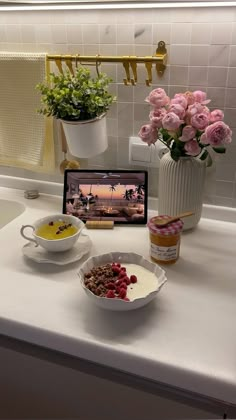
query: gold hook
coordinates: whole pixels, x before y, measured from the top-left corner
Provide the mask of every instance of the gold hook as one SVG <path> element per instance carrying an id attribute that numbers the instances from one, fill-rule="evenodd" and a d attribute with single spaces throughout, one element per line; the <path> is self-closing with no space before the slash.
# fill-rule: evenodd
<path id="1" fill-rule="evenodd" d="M 63 74 L 62 61 L 61 56 L 59 59 L 55 59 L 55 62 L 58 69 L 61 74 Z"/>
<path id="2" fill-rule="evenodd" d="M 133 78 L 131 78 L 131 81 L 132 85 L 136 85 L 137 81 L 137 63 L 133 61 L 131 61 L 130 64 L 133 74 Z"/>
<path id="3" fill-rule="evenodd" d="M 71 56 L 66 56 L 65 60 L 66 64 L 69 69 L 69 70 L 74 77 L 74 72 L 72 64 Z"/>
<path id="4" fill-rule="evenodd" d="M 78 61 L 80 54 L 76 54 L 75 57 L 75 66 L 77 69 L 78 65 Z"/>
<path id="5" fill-rule="evenodd" d="M 101 64 L 101 62 L 97 61 L 97 58 L 96 60 L 96 68 L 97 76 L 99 77 L 100 76 L 99 67 Z M 99 53 L 96 57 L 98 58 L 99 57 Z"/>
<path id="6" fill-rule="evenodd" d="M 126 78 L 123 79 L 124 84 L 126 85 L 130 84 L 131 81 L 130 76 L 129 63 L 128 61 L 124 61 L 123 64 L 126 74 Z"/>
<path id="7" fill-rule="evenodd" d="M 146 85 L 149 86 L 150 86 L 150 85 L 152 82 L 152 62 L 145 62 L 145 66 L 147 70 L 148 75 L 148 79 L 146 79 Z"/>

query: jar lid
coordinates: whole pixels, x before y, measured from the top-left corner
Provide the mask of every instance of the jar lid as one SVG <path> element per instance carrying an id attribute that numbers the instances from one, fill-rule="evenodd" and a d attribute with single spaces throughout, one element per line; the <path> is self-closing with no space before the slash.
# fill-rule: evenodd
<path id="1" fill-rule="evenodd" d="M 181 232 L 183 227 L 184 223 L 181 219 L 178 220 L 168 224 L 168 225 L 161 227 L 156 225 L 155 222 L 156 217 L 164 219 L 168 219 L 170 217 L 166 215 L 159 215 L 157 216 L 152 218 L 148 221 L 147 225 L 149 229 L 152 233 L 157 234 L 164 236 L 169 236 L 177 234 Z"/>

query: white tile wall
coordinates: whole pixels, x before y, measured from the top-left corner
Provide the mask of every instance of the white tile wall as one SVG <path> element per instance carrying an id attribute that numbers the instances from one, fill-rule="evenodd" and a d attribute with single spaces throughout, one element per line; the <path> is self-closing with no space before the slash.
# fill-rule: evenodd
<path id="1" fill-rule="evenodd" d="M 158 41 L 163 40 L 167 43 L 168 57 L 168 65 L 163 78 L 158 77 L 153 69 L 153 86 L 149 87 L 144 83 L 147 75 L 144 65 L 138 64 L 138 83 L 135 87 L 123 85 L 124 70 L 122 65 L 104 64 L 101 69 L 114 79 L 110 89 L 118 96 L 117 103 L 109 110 L 107 123 L 109 139 L 109 146 L 106 152 L 90 160 L 81 160 L 82 168 L 101 168 L 105 167 L 130 168 L 128 157 L 129 136 L 137 134 L 141 125 L 148 121 L 149 110 L 144 100 L 153 87 L 163 87 L 170 96 L 186 90 L 203 89 L 211 100 L 210 107 L 224 110 L 226 123 L 230 125 L 233 131 L 233 141 L 225 155 L 216 157 L 212 168 L 208 170 L 205 201 L 213 204 L 236 207 L 236 8 L 195 8 L 177 9 L 104 11 L 0 12 L 0 49 L 7 51 L 45 51 L 51 53 L 68 53 L 116 55 L 151 55 L 155 53 Z M 63 181 L 58 169 L 53 175 L 39 174 L 1 166 L 0 170 L 3 174 L 37 178 L 54 181 Z M 150 194 L 157 196 L 158 169 L 152 167 L 149 171 L 150 187 Z M 62 158 L 59 144 L 56 144 L 56 155 L 58 164 Z"/>

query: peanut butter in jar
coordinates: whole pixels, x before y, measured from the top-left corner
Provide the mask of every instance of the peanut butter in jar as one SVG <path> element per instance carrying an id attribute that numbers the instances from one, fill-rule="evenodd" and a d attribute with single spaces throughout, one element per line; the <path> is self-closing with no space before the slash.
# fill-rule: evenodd
<path id="1" fill-rule="evenodd" d="M 151 259 L 155 262 L 162 264 L 172 264 L 176 262 L 179 257 L 180 245 L 181 234 L 183 226 L 183 221 L 180 219 L 165 226 L 161 227 L 155 224 L 155 216 L 148 221 L 147 225 L 149 229 L 150 243 L 150 253 Z M 157 217 L 160 218 L 167 219 L 169 216 L 162 215 Z"/>

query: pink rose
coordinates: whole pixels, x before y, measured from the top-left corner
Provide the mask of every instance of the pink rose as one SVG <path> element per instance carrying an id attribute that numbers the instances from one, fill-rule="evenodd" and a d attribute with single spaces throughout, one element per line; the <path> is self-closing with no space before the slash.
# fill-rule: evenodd
<path id="1" fill-rule="evenodd" d="M 180 141 L 185 142 L 190 140 L 194 138 L 196 134 L 196 129 L 190 125 L 188 125 L 184 127 L 182 131 L 182 136 L 180 137 L 179 138 Z"/>
<path id="2" fill-rule="evenodd" d="M 200 154 L 201 150 L 201 149 L 198 143 L 195 139 L 193 139 L 185 143 L 184 147 L 186 154 L 192 156 L 196 156 Z"/>
<path id="3" fill-rule="evenodd" d="M 204 106 L 203 107 L 201 113 L 203 113 L 207 115 L 208 119 L 210 118 L 210 111 L 208 107 Z"/>
<path id="4" fill-rule="evenodd" d="M 195 99 L 193 94 L 194 93 L 190 91 L 186 91 L 184 94 L 184 96 L 185 96 L 187 100 L 187 104 L 190 105 L 194 104 L 195 103 Z"/>
<path id="5" fill-rule="evenodd" d="M 164 117 L 162 121 L 163 128 L 167 129 L 168 130 L 175 130 L 179 128 L 179 127 L 184 121 L 179 119 L 179 118 L 175 113 L 171 112 L 168 112 Z"/>
<path id="6" fill-rule="evenodd" d="M 232 132 L 228 125 L 221 121 L 216 121 L 216 122 L 210 125 L 206 128 L 205 133 L 203 133 L 199 141 L 203 144 L 209 144 L 214 147 L 217 147 L 231 143 L 232 139 Z"/>
<path id="7" fill-rule="evenodd" d="M 214 123 L 214 122 L 218 121 L 222 121 L 224 118 L 224 114 L 221 110 L 215 109 L 217 110 L 213 110 L 210 114 L 210 122 Z"/>
<path id="8" fill-rule="evenodd" d="M 186 109 L 188 104 L 187 100 L 184 94 L 175 94 L 174 98 L 171 100 L 171 104 L 177 104 L 181 105 L 184 109 Z"/>
<path id="9" fill-rule="evenodd" d="M 200 114 L 206 114 L 209 120 L 210 114 L 210 110 L 205 106 L 199 103 L 194 103 L 196 104 L 191 105 L 187 108 L 186 117 L 186 123 L 189 124 L 191 123 L 191 118 L 193 115 Z"/>
<path id="10" fill-rule="evenodd" d="M 206 97 L 206 93 L 202 91 L 198 90 L 197 90 L 193 92 L 193 96 L 194 96 L 196 102 L 198 102 L 202 104 L 206 104 L 210 102 L 211 102 L 211 100 L 207 100 Z"/>
<path id="11" fill-rule="evenodd" d="M 157 129 L 150 124 L 148 124 L 142 126 L 138 134 L 138 135 L 141 139 L 143 141 L 149 145 L 153 144 L 157 141 L 158 133 Z"/>
<path id="12" fill-rule="evenodd" d="M 199 113 L 201 114 L 196 114 L 192 116 L 191 121 L 191 125 L 195 128 L 199 130 L 203 130 L 208 126 L 209 122 L 208 116 L 204 113 Z"/>
<path id="13" fill-rule="evenodd" d="M 163 107 L 167 105 L 170 101 L 169 97 L 166 94 L 165 90 L 161 88 L 157 88 L 157 89 L 152 90 L 148 96 L 145 100 L 145 101 L 151 103 L 149 104 L 157 108 Z"/>
<path id="14" fill-rule="evenodd" d="M 168 110 L 168 112 L 173 112 L 181 119 L 183 119 L 185 115 L 185 110 L 181 105 L 177 103 L 175 104 L 173 103 Z"/>
<path id="15" fill-rule="evenodd" d="M 187 110 L 189 116 L 190 115 L 192 116 L 198 113 L 202 113 L 204 108 L 200 103 L 197 102 L 195 103 L 194 104 L 189 106 Z"/>
<path id="16" fill-rule="evenodd" d="M 162 120 L 165 115 L 166 115 L 167 111 L 163 108 L 157 108 L 150 112 L 149 117 L 150 120 L 153 127 L 160 128 L 162 127 Z"/>

